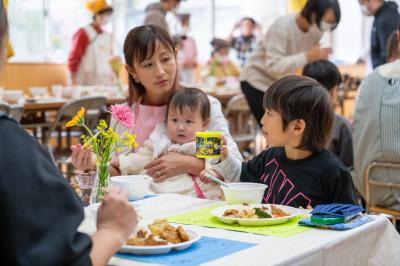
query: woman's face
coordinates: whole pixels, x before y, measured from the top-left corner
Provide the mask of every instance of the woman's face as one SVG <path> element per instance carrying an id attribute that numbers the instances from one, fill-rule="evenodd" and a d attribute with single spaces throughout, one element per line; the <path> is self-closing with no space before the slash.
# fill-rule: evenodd
<path id="1" fill-rule="evenodd" d="M 174 52 L 171 51 L 158 42 L 154 53 L 151 57 L 146 59 L 141 62 L 134 62 L 134 68 L 131 73 L 144 86 L 146 90 L 146 94 L 151 97 L 151 95 L 164 95 L 170 93 L 173 88 L 177 72 L 176 56 Z"/>

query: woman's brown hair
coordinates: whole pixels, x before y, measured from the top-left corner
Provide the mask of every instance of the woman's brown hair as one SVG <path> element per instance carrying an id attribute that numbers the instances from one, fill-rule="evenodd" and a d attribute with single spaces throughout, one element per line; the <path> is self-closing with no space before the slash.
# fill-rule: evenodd
<path id="1" fill-rule="evenodd" d="M 134 62 L 141 62 L 152 57 L 156 50 L 158 45 L 162 45 L 176 56 L 174 41 L 166 30 L 160 27 L 153 25 L 146 25 L 133 28 L 128 34 L 124 43 L 124 53 L 126 64 L 132 69 L 134 69 Z M 131 74 L 128 73 L 129 89 L 128 104 L 132 105 L 138 98 L 146 93 L 146 88 L 141 83 L 134 80 Z M 175 90 L 179 87 L 178 78 L 177 74 L 172 88 Z"/>

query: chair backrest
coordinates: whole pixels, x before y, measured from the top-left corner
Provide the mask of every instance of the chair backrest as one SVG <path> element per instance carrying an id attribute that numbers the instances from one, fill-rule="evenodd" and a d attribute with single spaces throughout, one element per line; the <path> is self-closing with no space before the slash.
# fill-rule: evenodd
<path id="1" fill-rule="evenodd" d="M 0 101 L 0 112 L 2 112 L 6 114 L 10 114 L 11 106 L 5 102 Z"/>
<path id="2" fill-rule="evenodd" d="M 10 109 L 10 116 L 14 119 L 19 123 L 22 117 L 24 110 L 24 106 L 22 105 L 12 105 Z"/>
<path id="3" fill-rule="evenodd" d="M 235 140 L 235 135 L 237 136 L 241 135 L 250 138 L 255 137 L 257 124 L 251 112 L 248 104 L 246 100 L 244 95 L 237 95 L 232 98 L 228 102 L 224 112 L 225 118 L 228 120 L 230 132 Z"/>
<path id="4" fill-rule="evenodd" d="M 52 126 L 46 135 L 45 144 L 47 144 L 51 136 L 52 132 L 54 132 L 58 126 L 63 125 L 67 121 L 74 117 L 81 107 L 84 107 L 86 111 L 85 114 L 85 124 L 91 129 L 93 128 L 102 114 L 103 113 L 106 101 L 106 98 L 101 96 L 95 96 L 91 97 L 83 97 L 77 100 L 73 100 L 68 102 L 58 111 L 56 119 Z"/>

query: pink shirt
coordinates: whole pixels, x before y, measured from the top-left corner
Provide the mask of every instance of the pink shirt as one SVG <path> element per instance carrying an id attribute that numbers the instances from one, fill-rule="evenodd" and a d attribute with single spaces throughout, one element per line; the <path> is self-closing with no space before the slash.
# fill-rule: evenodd
<path id="1" fill-rule="evenodd" d="M 135 126 L 136 142 L 140 145 L 136 148 L 140 148 L 145 140 L 147 140 L 150 135 L 158 123 L 166 121 L 167 105 L 159 106 L 152 106 L 144 105 L 136 103 L 133 108 L 133 111 L 135 115 Z"/>

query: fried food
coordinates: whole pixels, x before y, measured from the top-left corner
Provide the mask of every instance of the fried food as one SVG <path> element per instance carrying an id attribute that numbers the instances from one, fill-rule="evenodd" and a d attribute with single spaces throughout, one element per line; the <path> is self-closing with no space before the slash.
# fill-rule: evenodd
<path id="1" fill-rule="evenodd" d="M 162 245 L 166 245 L 169 243 L 166 241 L 160 240 L 156 240 L 153 235 L 148 236 L 150 237 L 144 238 L 135 237 L 133 238 L 129 238 L 126 243 L 127 245 L 140 246 L 155 246 Z"/>
<path id="2" fill-rule="evenodd" d="M 281 209 L 273 205 L 271 205 L 271 212 L 273 216 L 278 217 L 282 217 L 289 216 L 289 214 L 288 214 Z"/>
<path id="3" fill-rule="evenodd" d="M 234 209 L 228 209 L 224 212 L 223 216 L 227 217 L 236 218 L 240 218 L 239 213 L 239 211 Z"/>
<path id="4" fill-rule="evenodd" d="M 171 229 L 173 228 L 168 222 L 166 219 L 157 219 L 152 223 L 154 224 L 149 224 L 148 227 L 153 235 L 158 236 L 165 230 Z"/>
<path id="5" fill-rule="evenodd" d="M 140 246 L 147 246 L 166 245 L 170 243 L 176 244 L 189 241 L 191 236 L 187 233 L 181 225 L 176 228 L 170 225 L 166 219 L 156 219 L 153 223 L 146 226 L 150 229 L 151 234 L 145 230 L 139 230 L 136 236 L 128 239 L 126 243 L 127 245 Z"/>

